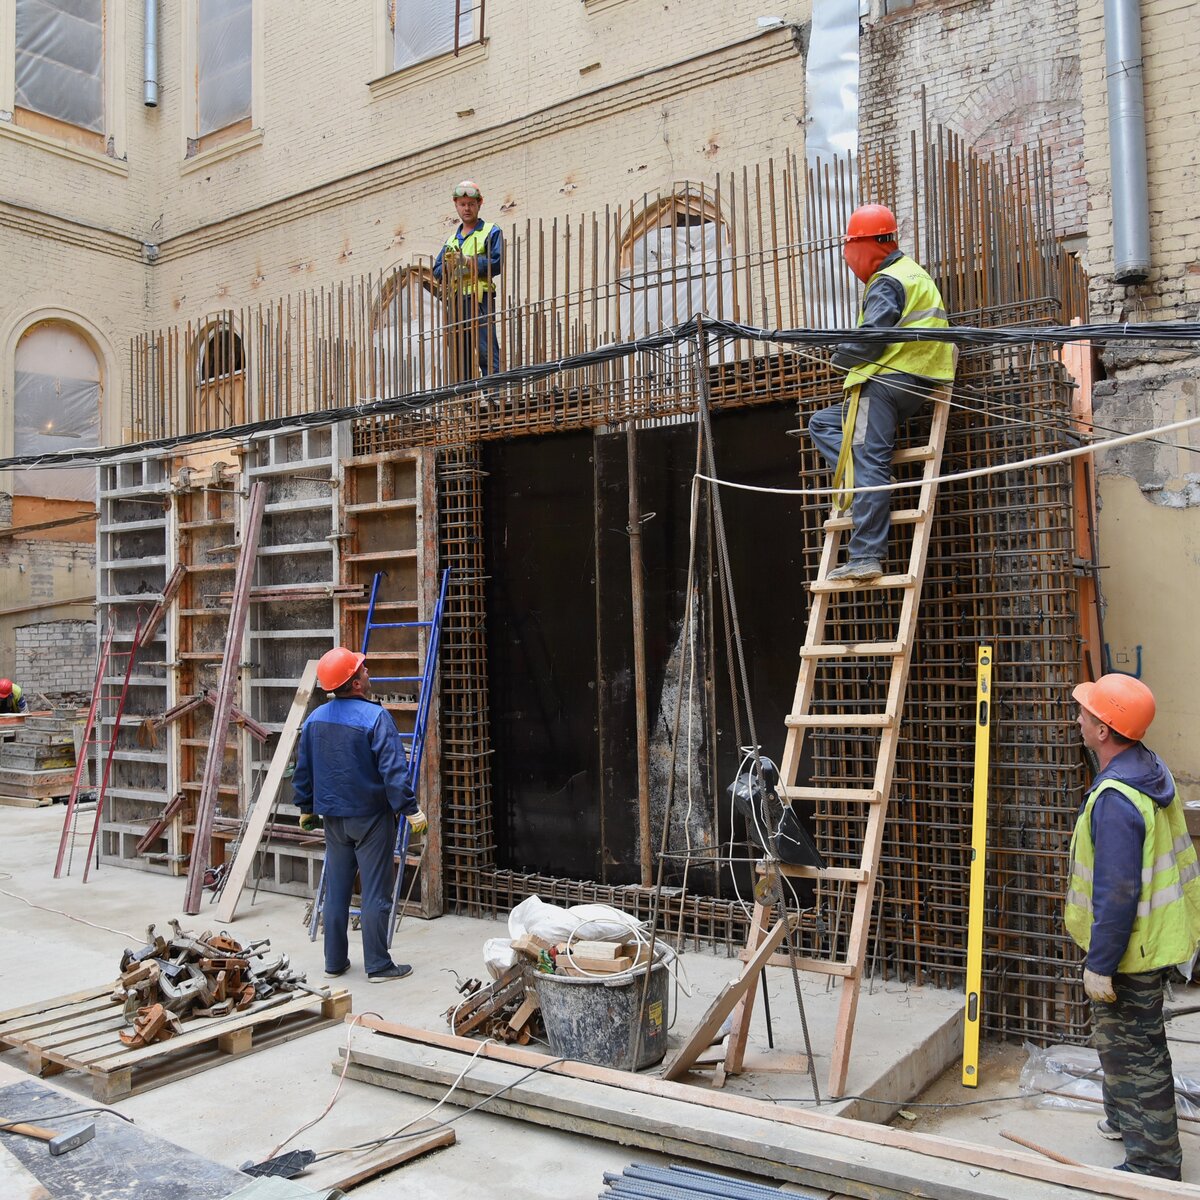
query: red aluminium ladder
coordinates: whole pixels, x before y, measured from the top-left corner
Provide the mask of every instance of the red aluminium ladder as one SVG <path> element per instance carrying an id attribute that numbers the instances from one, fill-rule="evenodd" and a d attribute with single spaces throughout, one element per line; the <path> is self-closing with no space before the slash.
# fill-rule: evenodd
<path id="1" fill-rule="evenodd" d="M 128 651 L 113 651 L 112 646 L 116 631 L 116 621 L 111 619 L 100 650 L 90 705 L 77 757 L 71 792 L 67 804 L 54 872 L 54 878 L 61 878 L 65 860 L 66 874 L 70 874 L 74 852 L 79 836 L 79 794 L 87 788 L 86 769 L 92 747 L 103 747 L 104 763 L 96 796 L 95 814 L 89 838 L 83 873 L 83 882 L 87 882 L 99 832 L 113 759 L 118 740 L 135 658 L 143 637 L 144 619 L 140 610 L 137 622 Z M 125 666 L 120 691 L 114 695 L 104 693 L 109 661 L 125 659 Z M 110 737 L 96 736 L 97 725 L 103 728 L 102 700 L 114 698 L 117 702 L 113 717 Z"/>

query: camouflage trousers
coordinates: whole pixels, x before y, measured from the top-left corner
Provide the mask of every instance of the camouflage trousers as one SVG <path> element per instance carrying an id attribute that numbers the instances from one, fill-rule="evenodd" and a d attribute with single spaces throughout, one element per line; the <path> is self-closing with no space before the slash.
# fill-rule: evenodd
<path id="1" fill-rule="evenodd" d="M 1094 1045 L 1098 1051 L 1103 1073 L 1103 1099 L 1107 1122 L 1122 1133 L 1127 1171 L 1178 1181 L 1181 1177 L 1182 1154 L 1178 1133 L 1172 1065 L 1163 1020 L 1163 985 L 1166 972 L 1158 971 L 1151 973 L 1113 976 L 1116 1003 L 1092 1003 Z"/>

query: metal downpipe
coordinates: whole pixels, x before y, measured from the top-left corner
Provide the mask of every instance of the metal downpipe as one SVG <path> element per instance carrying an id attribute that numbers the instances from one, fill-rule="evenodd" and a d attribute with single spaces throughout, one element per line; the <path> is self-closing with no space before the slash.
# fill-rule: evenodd
<path id="1" fill-rule="evenodd" d="M 158 0 L 144 0 L 144 89 L 143 102 L 145 107 L 156 108 L 159 102 L 158 58 L 158 39 L 159 35 L 158 12 Z"/>
<path id="2" fill-rule="evenodd" d="M 1140 0 L 1105 0 L 1106 75 L 1109 123 L 1113 235 L 1114 279 L 1122 283 L 1139 283 L 1146 279 L 1150 270 L 1148 191 Z"/>

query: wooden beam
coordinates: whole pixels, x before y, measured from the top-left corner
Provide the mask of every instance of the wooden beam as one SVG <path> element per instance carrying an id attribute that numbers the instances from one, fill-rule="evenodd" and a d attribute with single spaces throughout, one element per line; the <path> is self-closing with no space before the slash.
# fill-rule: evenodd
<path id="1" fill-rule="evenodd" d="M 741 1000 L 756 984 L 763 965 L 781 943 L 787 931 L 787 918 L 776 922 L 765 935 L 743 967 L 739 977 L 729 982 L 713 1001 L 700 1023 L 665 1067 L 662 1076 L 668 1080 L 677 1079 L 688 1071 L 702 1051 L 710 1045 L 719 1029 Z"/>
<path id="2" fill-rule="evenodd" d="M 429 1047 L 444 1049 L 529 1069 L 538 1068 L 543 1074 L 566 1076 L 652 1097 L 681 1101 L 696 1108 L 749 1117 L 843 1138 L 850 1142 L 911 1152 L 948 1163 L 959 1163 L 970 1169 L 994 1171 L 1062 1188 L 1078 1188 L 1080 1196 L 1112 1197 L 1128 1200 L 1200 1200 L 1200 1186 L 1131 1175 L 1097 1167 L 1068 1167 L 1015 1151 L 995 1149 L 960 1140 L 909 1131 L 793 1107 L 764 1100 L 568 1060 L 559 1062 L 551 1056 L 511 1045 L 481 1044 L 473 1039 L 408 1026 L 361 1014 L 357 1023 L 382 1035 Z M 614 1124 L 620 1125 L 632 1108 L 628 1103 L 614 1102 Z M 933 1185 L 944 1178 L 947 1171 L 930 1163 L 928 1174 Z M 846 1166 L 864 1161 L 862 1152 L 847 1147 Z M 932 1197 L 969 1194 L 938 1190 L 934 1185 L 922 1194 Z M 360 1054 L 356 1049 L 351 1055 L 352 1063 Z"/>
<path id="3" fill-rule="evenodd" d="M 217 920 L 222 923 L 233 922 L 237 905 L 265 831 L 275 807 L 275 803 L 316 683 L 317 660 L 309 660 L 303 672 L 269 766 L 243 830 L 238 850 L 227 874 L 217 909 Z"/>
<path id="4" fill-rule="evenodd" d="M 251 585 L 256 570 L 259 540 L 267 488 L 260 479 L 251 485 L 248 506 L 234 586 L 234 598 L 230 613 L 216 701 L 212 719 L 210 740 L 197 810 L 185 895 L 184 911 L 190 915 L 198 915 L 201 905 L 204 875 L 211 857 L 213 823 L 219 798 L 220 776 L 224 756 L 219 749 L 225 745 L 242 652 Z"/>

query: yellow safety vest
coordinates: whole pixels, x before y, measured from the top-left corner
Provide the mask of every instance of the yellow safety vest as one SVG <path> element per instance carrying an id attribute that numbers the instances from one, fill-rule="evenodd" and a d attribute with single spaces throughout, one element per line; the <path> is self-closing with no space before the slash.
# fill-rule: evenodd
<path id="1" fill-rule="evenodd" d="M 949 342 L 930 341 L 899 342 L 879 346 L 876 360 L 853 367 L 844 379 L 844 390 L 858 386 L 874 375 L 901 372 L 939 381 L 949 381 L 954 378 L 957 349 Z M 905 304 L 896 328 L 948 328 L 948 322 L 940 292 L 928 273 L 910 257 L 903 257 L 872 275 L 867 288 L 882 274 L 896 279 L 904 288 Z M 865 304 L 859 315 L 858 326 L 862 326 L 865 316 Z"/>
<path id="2" fill-rule="evenodd" d="M 459 277 L 453 269 L 453 257 L 460 254 L 464 259 L 471 257 L 479 258 L 487 255 L 487 240 L 491 233 L 497 226 L 493 223 L 485 221 L 459 243 L 456 230 L 446 238 L 442 267 L 443 279 L 449 281 Z M 494 290 L 494 281 L 481 275 L 474 283 L 460 287 L 462 291 L 473 294 L 478 301 Z"/>
<path id="3" fill-rule="evenodd" d="M 0 698 L 0 714 L 9 715 L 19 713 L 19 705 L 22 695 L 22 688 L 14 683 L 9 697 Z"/>
<path id="4" fill-rule="evenodd" d="M 1128 944 L 1116 971 L 1135 975 L 1187 962 L 1200 942 L 1200 869 L 1178 794 L 1165 809 L 1134 788 L 1116 780 L 1106 780 L 1090 793 L 1071 840 L 1069 882 L 1064 915 L 1065 926 L 1073 939 L 1085 952 L 1089 947 L 1094 916 L 1093 909 L 1094 846 L 1091 831 L 1091 816 L 1097 796 L 1106 788 L 1115 789 L 1130 800 L 1142 816 L 1146 831 L 1142 849 L 1141 885 L 1136 916 Z"/>

